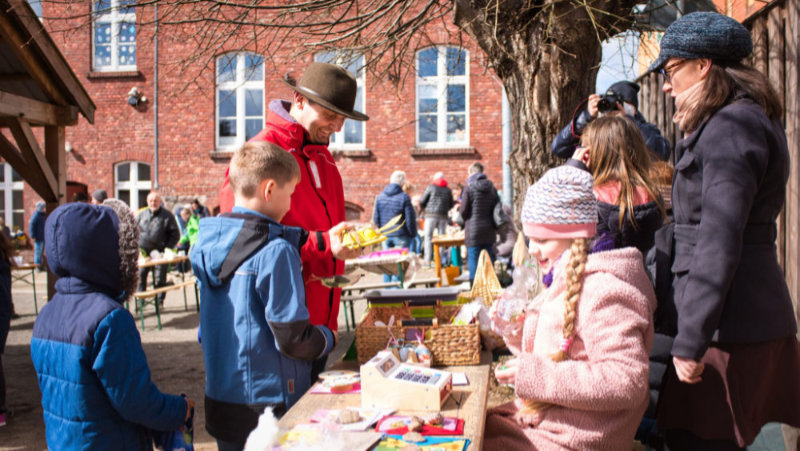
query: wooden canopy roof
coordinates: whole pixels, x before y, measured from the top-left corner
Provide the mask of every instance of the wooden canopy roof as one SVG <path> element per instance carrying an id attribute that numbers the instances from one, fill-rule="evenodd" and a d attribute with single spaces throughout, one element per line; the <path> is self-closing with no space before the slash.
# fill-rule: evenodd
<path id="1" fill-rule="evenodd" d="M 0 0 L 0 154 L 48 204 L 48 211 L 66 201 L 65 140 L 64 127 L 77 124 L 79 112 L 92 124 L 96 107 L 78 79 L 26 0 Z M 39 145 L 32 127 L 44 127 L 44 149 Z"/>

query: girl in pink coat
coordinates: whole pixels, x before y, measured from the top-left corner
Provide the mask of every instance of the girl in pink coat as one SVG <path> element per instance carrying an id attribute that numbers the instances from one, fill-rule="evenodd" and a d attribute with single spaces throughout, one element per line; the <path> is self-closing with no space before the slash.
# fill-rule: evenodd
<path id="1" fill-rule="evenodd" d="M 521 217 L 525 234 L 530 240 L 530 254 L 548 274 L 543 281 L 549 287 L 533 300 L 517 320 L 517 327 L 507 327 L 494 311 L 493 318 L 506 332 L 505 340 L 515 357 L 496 370 L 497 381 L 515 385 L 516 401 L 488 411 L 485 432 L 484 450 L 538 449 L 617 450 L 631 449 L 635 432 L 648 403 L 648 357 L 653 337 L 652 316 L 656 300 L 639 251 L 632 247 L 613 250 L 613 239 L 607 235 L 595 238 L 597 213 L 591 174 L 573 167 L 562 166 L 549 171 L 528 190 Z"/>

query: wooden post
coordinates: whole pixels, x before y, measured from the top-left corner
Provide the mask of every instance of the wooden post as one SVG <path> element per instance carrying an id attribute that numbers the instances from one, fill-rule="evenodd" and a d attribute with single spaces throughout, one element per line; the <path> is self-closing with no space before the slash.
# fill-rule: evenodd
<path id="1" fill-rule="evenodd" d="M 66 203 L 66 174 L 65 143 L 65 128 L 62 126 L 45 126 L 44 141 L 45 157 L 46 161 L 56 178 L 56 202 L 48 201 L 46 205 L 48 215 L 56 208 L 60 205 Z M 48 281 L 47 300 L 51 299 L 55 293 L 54 285 L 57 278 L 52 273 L 48 272 Z"/>
<path id="2" fill-rule="evenodd" d="M 786 0 L 786 23 L 785 30 L 790 31 L 786 33 L 785 52 L 785 94 L 786 132 L 790 156 L 790 176 L 787 188 L 785 213 L 786 219 L 786 246 L 785 275 L 790 294 L 794 302 L 796 320 L 800 318 L 800 311 L 797 306 L 800 295 L 800 224 L 800 97 L 800 92 L 798 88 L 800 84 L 800 35 L 796 32 L 800 26 L 800 0 Z"/>

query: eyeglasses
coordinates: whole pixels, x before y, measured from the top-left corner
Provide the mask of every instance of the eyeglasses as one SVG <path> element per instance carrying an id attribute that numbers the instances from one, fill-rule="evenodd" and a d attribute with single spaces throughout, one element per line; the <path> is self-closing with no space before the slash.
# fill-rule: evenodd
<path id="1" fill-rule="evenodd" d="M 671 83 L 671 79 L 676 69 L 683 64 L 688 60 L 684 59 L 679 61 L 672 65 L 668 67 L 665 66 L 659 69 L 659 73 L 664 77 L 666 82 Z"/>

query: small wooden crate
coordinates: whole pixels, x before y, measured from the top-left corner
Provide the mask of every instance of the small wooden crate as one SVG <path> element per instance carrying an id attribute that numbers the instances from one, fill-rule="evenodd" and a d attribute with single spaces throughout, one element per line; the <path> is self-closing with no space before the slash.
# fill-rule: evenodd
<path id="1" fill-rule="evenodd" d="M 432 358 L 432 365 L 446 366 L 451 365 L 471 365 L 480 363 L 480 337 L 478 324 L 460 325 L 452 325 L 451 320 L 462 306 L 456 305 L 442 305 L 438 303 L 433 308 L 438 325 L 418 326 L 400 326 L 399 321 L 413 319 L 412 308 L 407 305 L 391 307 L 373 307 L 369 309 L 356 329 L 356 346 L 359 364 L 364 364 L 380 351 L 386 349 L 392 336 L 399 339 L 404 337 L 409 329 L 421 330 L 426 337 L 424 343 L 430 351 Z M 393 315 L 396 322 L 390 327 L 374 325 L 378 320 L 387 325 Z"/>

